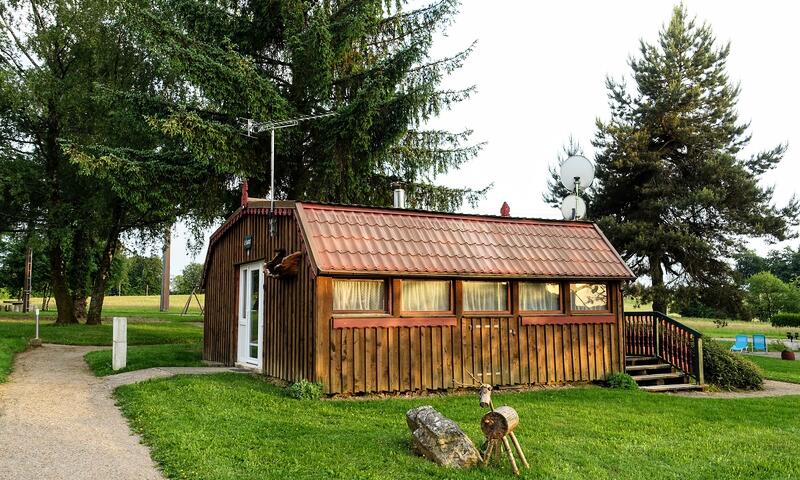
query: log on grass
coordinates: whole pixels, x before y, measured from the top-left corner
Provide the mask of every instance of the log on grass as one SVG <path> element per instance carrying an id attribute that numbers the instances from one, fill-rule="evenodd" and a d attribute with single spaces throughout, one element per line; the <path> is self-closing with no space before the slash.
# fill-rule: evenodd
<path id="1" fill-rule="evenodd" d="M 510 406 L 502 406 L 484 415 L 481 421 L 481 428 L 484 434 L 487 439 L 500 439 L 515 429 L 519 422 L 519 417 L 517 412 Z"/>

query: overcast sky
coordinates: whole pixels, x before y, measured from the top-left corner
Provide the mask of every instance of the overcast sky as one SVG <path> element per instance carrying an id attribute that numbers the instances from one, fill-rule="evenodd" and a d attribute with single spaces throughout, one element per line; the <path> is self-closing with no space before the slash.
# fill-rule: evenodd
<path id="1" fill-rule="evenodd" d="M 434 122 L 433 126 L 459 130 L 466 128 L 474 130 L 474 140 L 488 142 L 478 157 L 459 170 L 440 179 L 443 185 L 481 187 L 493 182 L 494 188 L 473 212 L 497 215 L 504 200 L 510 204 L 512 216 L 560 218 L 560 212 L 543 203 L 541 196 L 546 187 L 547 166 L 554 163 L 562 145 L 571 135 L 581 143 L 588 157 L 593 158 L 590 141 L 595 132 L 594 119 L 609 116 L 604 82 L 607 75 L 619 78 L 629 75 L 628 58 L 638 53 L 639 38 L 653 43 L 661 26 L 669 20 L 675 1 L 563 1 L 555 2 L 464 0 L 460 15 L 434 48 L 435 55 L 451 55 L 477 40 L 478 45 L 464 67 L 447 79 L 447 87 L 477 85 L 478 93 Z M 775 187 L 775 201 L 781 205 L 800 190 L 800 133 L 796 116 L 800 109 L 799 62 L 796 48 L 800 45 L 800 2 L 769 1 L 747 2 L 685 0 L 689 13 L 710 24 L 719 42 L 732 42 L 727 71 L 731 79 L 742 84 L 739 105 L 740 120 L 751 121 L 752 142 L 748 153 L 770 148 L 782 142 L 789 142 L 789 151 L 779 167 L 765 176 L 764 183 Z M 173 274 L 178 274 L 188 261 L 203 261 L 205 249 L 195 259 L 187 252 L 185 230 L 179 227 L 173 239 Z M 764 254 L 770 247 L 757 241 L 752 245 Z"/>

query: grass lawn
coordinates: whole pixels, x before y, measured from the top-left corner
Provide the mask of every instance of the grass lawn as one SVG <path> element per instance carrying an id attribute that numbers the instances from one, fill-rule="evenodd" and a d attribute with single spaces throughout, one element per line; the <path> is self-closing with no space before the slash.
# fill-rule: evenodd
<path id="1" fill-rule="evenodd" d="M 103 318 L 110 318 L 116 316 L 124 316 L 133 319 L 137 318 L 160 319 L 175 321 L 203 321 L 197 301 L 193 298 L 186 316 L 180 315 L 189 296 L 172 294 L 170 298 L 170 309 L 166 312 L 159 312 L 159 295 L 139 296 L 107 296 L 104 301 Z M 0 312 L 0 316 L 10 318 L 33 318 L 33 313 L 9 312 Z M 51 310 L 41 312 L 42 317 L 55 317 L 55 302 L 51 300 Z M 41 298 L 32 298 L 32 307 L 41 306 L 42 302 Z M 205 300 L 201 293 L 198 297 L 201 303 Z"/>
<path id="2" fill-rule="evenodd" d="M 129 347 L 127 353 L 127 367 L 117 371 L 112 371 L 112 349 L 102 350 L 88 353 L 83 357 L 96 376 L 103 376 L 135 370 L 165 366 L 179 366 L 183 367 L 196 366 L 203 366 L 202 359 L 202 343 L 193 343 L 191 344 L 180 344 L 146 345 Z"/>
<path id="3" fill-rule="evenodd" d="M 129 322 L 127 332 L 129 345 L 143 345 L 173 343 L 196 343 L 202 341 L 203 329 L 191 324 L 168 322 L 155 322 L 141 323 Z M 57 326 L 50 322 L 42 322 L 40 326 L 40 337 L 44 343 L 53 343 L 71 345 L 112 345 L 112 324 L 106 323 L 98 326 L 76 325 Z M 19 337 L 34 337 L 35 324 L 31 321 L 9 320 L 0 320 L 0 338 Z"/>
<path id="4" fill-rule="evenodd" d="M 747 355 L 746 358 L 752 361 L 756 364 L 763 370 L 765 378 L 773 380 L 795 383 L 800 383 L 800 361 L 789 361 L 778 358 L 753 355 Z"/>
<path id="5" fill-rule="evenodd" d="M 119 405 L 170 478 L 263 479 L 335 478 L 340 479 L 503 479 L 514 478 L 506 462 L 499 468 L 459 471 L 440 468 L 412 454 L 404 413 L 414 406 L 430 404 L 460 424 L 474 441 L 480 441 L 479 420 L 482 414 L 475 395 L 401 399 L 322 401 L 299 401 L 288 398 L 283 391 L 251 375 L 223 374 L 206 376 L 182 376 L 120 387 L 116 392 Z M 800 445 L 794 441 L 800 434 L 797 418 L 800 397 L 757 398 L 744 400 L 702 399 L 593 388 L 578 388 L 519 393 L 495 393 L 495 405 L 514 405 L 522 420 L 516 431 L 533 469 L 522 474 L 528 478 L 608 478 L 629 479 L 652 478 L 789 478 L 800 469 Z"/>
<path id="6" fill-rule="evenodd" d="M 12 366 L 14 355 L 24 350 L 27 346 L 27 338 L 20 336 L 10 336 L 0 335 L 0 383 L 5 382 Z"/>
<path id="7" fill-rule="evenodd" d="M 738 334 L 744 334 L 750 336 L 753 334 L 764 334 L 769 338 L 782 339 L 786 339 L 786 332 L 791 331 L 800 331 L 798 328 L 773 327 L 769 323 L 737 321 L 729 320 L 726 327 L 719 328 L 715 326 L 712 319 L 674 316 L 676 320 L 690 327 L 700 331 L 703 335 L 707 335 L 713 338 L 733 338 Z"/>

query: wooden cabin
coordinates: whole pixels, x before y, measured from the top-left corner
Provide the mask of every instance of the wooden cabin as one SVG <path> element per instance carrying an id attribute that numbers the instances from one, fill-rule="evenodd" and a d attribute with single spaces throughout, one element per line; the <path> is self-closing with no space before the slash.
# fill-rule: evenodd
<path id="1" fill-rule="evenodd" d="M 205 290 L 204 353 L 205 360 L 256 369 L 271 377 L 291 381 L 303 379 L 321 382 L 326 393 L 394 392 L 448 389 L 481 382 L 499 386 L 592 381 L 625 369 L 622 282 L 633 277 L 630 270 L 595 224 L 588 223 L 297 202 L 274 202 L 251 198 L 211 236 L 203 277 Z"/>

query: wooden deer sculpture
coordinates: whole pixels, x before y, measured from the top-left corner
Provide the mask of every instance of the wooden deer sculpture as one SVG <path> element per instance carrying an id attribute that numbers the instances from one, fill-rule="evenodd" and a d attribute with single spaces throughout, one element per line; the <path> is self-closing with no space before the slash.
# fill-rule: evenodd
<path id="1" fill-rule="evenodd" d="M 481 421 L 481 428 L 487 440 L 486 449 L 483 455 L 483 463 L 487 465 L 492 456 L 500 447 L 500 441 L 505 450 L 514 474 L 518 476 L 520 472 L 513 454 L 508 438 L 509 436 L 518 456 L 525 467 L 530 468 L 529 464 L 519 443 L 514 433 L 519 421 L 519 414 L 511 406 L 502 406 L 495 409 L 491 399 L 492 386 L 488 384 L 481 384 L 479 394 L 481 407 L 491 409 L 483 417 Z"/>

